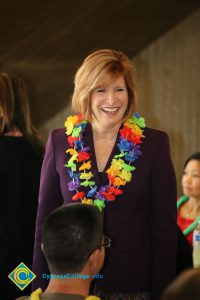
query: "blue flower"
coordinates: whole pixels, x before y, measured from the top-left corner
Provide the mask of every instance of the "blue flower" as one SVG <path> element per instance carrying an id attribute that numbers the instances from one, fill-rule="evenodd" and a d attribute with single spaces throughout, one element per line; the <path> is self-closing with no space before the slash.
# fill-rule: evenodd
<path id="1" fill-rule="evenodd" d="M 126 139 L 122 139 L 121 138 L 120 143 L 117 144 L 118 147 L 121 152 L 129 151 L 130 145 L 130 144 Z"/>
<path id="2" fill-rule="evenodd" d="M 77 151 L 78 148 L 83 148 L 84 146 L 84 142 L 80 140 L 75 140 L 74 143 L 74 147 Z"/>
<path id="3" fill-rule="evenodd" d="M 137 119 L 141 118 L 140 117 L 140 114 L 138 112 L 134 112 L 136 113 L 134 114 Z"/>
<path id="4" fill-rule="evenodd" d="M 79 173 L 76 173 L 70 170 L 70 169 L 68 170 L 69 176 L 73 179 L 79 179 Z"/>
<path id="5" fill-rule="evenodd" d="M 95 193 L 97 189 L 97 186 L 94 186 L 87 194 L 87 195 L 88 198 L 92 197 Z"/>
<path id="6" fill-rule="evenodd" d="M 129 151 L 125 156 L 126 161 L 131 162 L 135 161 L 136 159 L 134 152 L 135 151 Z"/>

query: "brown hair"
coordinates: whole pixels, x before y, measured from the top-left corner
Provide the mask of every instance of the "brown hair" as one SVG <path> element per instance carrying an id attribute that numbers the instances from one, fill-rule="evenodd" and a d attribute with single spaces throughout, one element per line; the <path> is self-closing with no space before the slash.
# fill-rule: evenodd
<path id="1" fill-rule="evenodd" d="M 200 298 L 200 269 L 188 269 L 180 274 L 166 289 L 163 295 L 162 300 L 199 300 Z"/>
<path id="2" fill-rule="evenodd" d="M 108 74 L 112 75 L 114 78 L 120 75 L 124 78 L 128 93 L 129 98 L 128 105 L 124 118 L 125 119 L 130 117 L 133 113 L 135 109 L 136 99 L 136 74 L 135 69 L 133 64 L 130 60 L 125 54 L 120 51 L 107 49 L 96 51 L 86 57 L 81 66 L 78 70 L 75 76 L 74 85 L 74 92 L 72 98 L 72 109 L 77 113 L 81 113 L 87 121 L 92 121 L 92 115 L 90 101 L 90 96 L 92 91 L 96 88 L 101 85 L 107 84 L 104 80 L 104 76 Z"/>
<path id="3" fill-rule="evenodd" d="M 29 101 L 25 84 L 24 84 L 23 80 L 16 76 L 6 73 L 0 73 L 0 135 L 4 135 L 10 131 L 16 128 L 20 130 L 23 135 L 32 145 L 37 151 L 41 153 L 44 151 L 44 147 L 43 142 L 37 129 L 33 126 L 30 115 Z"/>

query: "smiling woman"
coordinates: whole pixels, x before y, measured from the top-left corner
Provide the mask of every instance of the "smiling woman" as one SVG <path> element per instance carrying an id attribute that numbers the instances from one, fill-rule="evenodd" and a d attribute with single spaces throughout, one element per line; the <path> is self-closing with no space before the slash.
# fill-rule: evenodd
<path id="1" fill-rule="evenodd" d="M 41 227 L 46 215 L 58 206 L 75 201 L 94 205 L 103 213 L 105 234 L 111 238 L 112 242 L 109 249 L 106 249 L 106 259 L 102 270 L 103 278 L 96 280 L 94 289 L 95 293 L 105 299 L 149 299 L 158 300 L 163 289 L 175 277 L 176 263 L 176 243 L 177 239 L 176 210 L 176 184 L 174 171 L 170 156 L 168 137 L 166 133 L 146 127 L 144 118 L 135 112 L 136 94 L 136 75 L 132 61 L 120 51 L 106 49 L 93 52 L 85 59 L 75 75 L 72 105 L 76 115 L 69 116 L 65 122 L 65 128 L 53 130 L 49 137 L 41 176 L 41 180 L 34 255 L 34 272 L 37 276 L 33 283 L 35 288 L 40 286 L 44 288 L 48 283 L 42 280 L 42 273 L 48 273 L 40 246 L 41 242 Z"/>

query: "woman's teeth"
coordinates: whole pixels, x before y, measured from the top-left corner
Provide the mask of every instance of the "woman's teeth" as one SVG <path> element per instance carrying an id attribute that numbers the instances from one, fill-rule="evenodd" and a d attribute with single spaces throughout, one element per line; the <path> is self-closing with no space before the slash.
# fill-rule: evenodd
<path id="1" fill-rule="evenodd" d="M 113 108 L 109 107 L 111 108 L 107 107 L 102 108 L 103 111 L 108 112 L 116 112 L 118 109 L 118 107 L 111 107 Z"/>

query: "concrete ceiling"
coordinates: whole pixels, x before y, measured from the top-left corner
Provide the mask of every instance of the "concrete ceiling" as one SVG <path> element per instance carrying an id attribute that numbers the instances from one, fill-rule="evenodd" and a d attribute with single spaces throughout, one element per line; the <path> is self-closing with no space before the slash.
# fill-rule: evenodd
<path id="1" fill-rule="evenodd" d="M 200 7 L 200 0 L 89 0 L 19 0 L 0 0 L 0 68 L 14 72 L 22 76 L 28 86 L 31 102 L 31 108 L 36 125 L 40 125 L 65 106 L 73 87 L 73 77 L 74 73 L 84 57 L 94 50 L 104 48 L 120 49 L 132 58 L 150 43 L 169 30 L 195 10 Z"/>

